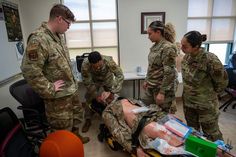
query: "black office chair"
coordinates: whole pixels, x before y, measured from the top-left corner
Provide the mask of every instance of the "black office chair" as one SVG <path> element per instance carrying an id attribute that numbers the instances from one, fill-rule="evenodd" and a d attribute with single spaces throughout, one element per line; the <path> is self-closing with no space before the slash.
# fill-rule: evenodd
<path id="1" fill-rule="evenodd" d="M 37 157 L 37 153 L 34 151 L 34 147 L 35 147 L 34 143 L 29 140 L 22 127 L 20 122 L 13 111 L 8 107 L 7 107 L 0 109 L 0 156 L 3 157 Z"/>
<path id="2" fill-rule="evenodd" d="M 228 74 L 229 82 L 227 88 L 225 90 L 228 94 L 230 97 L 226 102 L 219 107 L 219 109 L 222 109 L 223 108 L 224 113 L 230 104 L 231 105 L 233 101 L 236 101 L 236 69 L 232 68 L 226 68 L 227 74 Z M 232 108 L 234 109 L 236 107 L 236 103 L 234 104 L 233 104 Z"/>
<path id="3" fill-rule="evenodd" d="M 22 79 L 12 84 L 9 88 L 11 95 L 22 105 L 17 107 L 19 109 L 23 111 L 23 119 L 21 119 L 23 123 L 25 131 L 30 135 L 31 134 L 33 138 L 38 138 L 38 140 L 43 140 L 47 135 L 47 133 L 50 129 L 46 119 L 45 112 L 45 108 L 43 99 L 35 92 L 33 90 L 29 85 L 25 79 Z"/>
<path id="4" fill-rule="evenodd" d="M 81 71 L 82 64 L 84 59 L 88 57 L 90 53 L 83 53 L 80 57 L 79 55 L 77 56 L 76 57 L 77 68 L 78 72 L 82 72 Z"/>

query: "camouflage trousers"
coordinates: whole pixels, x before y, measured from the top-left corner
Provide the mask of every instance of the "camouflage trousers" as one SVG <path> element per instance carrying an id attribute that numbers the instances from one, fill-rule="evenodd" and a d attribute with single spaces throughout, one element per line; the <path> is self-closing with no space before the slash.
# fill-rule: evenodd
<path id="1" fill-rule="evenodd" d="M 164 112 L 174 114 L 177 110 L 176 102 L 175 97 L 175 96 L 174 92 L 170 91 L 171 92 L 166 92 L 165 97 L 164 103 L 159 105 L 159 106 Z M 145 92 L 145 96 L 142 99 L 142 100 L 148 107 L 151 104 L 156 104 L 156 97 L 159 92 L 159 89 L 158 91 L 155 89 L 151 88 L 147 88 Z"/>
<path id="2" fill-rule="evenodd" d="M 203 133 L 206 135 L 209 140 L 213 141 L 218 140 L 218 139 L 223 140 L 223 137 L 218 125 L 219 111 L 218 107 L 216 107 L 213 109 L 196 109 L 185 106 L 184 105 L 184 110 L 185 118 L 187 122 L 187 125 L 199 131 L 202 129 Z"/>
<path id="3" fill-rule="evenodd" d="M 59 130 L 63 129 L 67 130 L 72 131 L 72 128 L 79 128 L 79 122 L 80 124 L 83 120 L 83 111 L 82 105 L 79 99 L 79 95 L 78 90 L 72 95 L 60 98 L 44 100 L 45 102 L 45 107 L 47 119 L 53 131 L 54 130 Z"/>

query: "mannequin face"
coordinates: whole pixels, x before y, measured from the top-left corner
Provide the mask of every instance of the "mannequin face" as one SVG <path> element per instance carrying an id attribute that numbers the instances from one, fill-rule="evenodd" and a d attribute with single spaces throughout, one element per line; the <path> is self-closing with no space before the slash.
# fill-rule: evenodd
<path id="1" fill-rule="evenodd" d="M 102 94 L 101 95 L 97 97 L 97 101 L 101 103 L 106 104 L 106 105 L 111 103 L 112 102 L 114 98 L 114 94 L 110 92 L 104 92 L 106 91 L 102 92 Z"/>

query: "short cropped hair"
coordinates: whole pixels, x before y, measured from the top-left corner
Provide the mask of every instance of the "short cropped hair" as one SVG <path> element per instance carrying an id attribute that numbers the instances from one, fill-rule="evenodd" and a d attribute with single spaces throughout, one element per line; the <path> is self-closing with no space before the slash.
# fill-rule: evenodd
<path id="1" fill-rule="evenodd" d="M 99 62 L 101 59 L 102 61 L 102 56 L 101 55 L 98 51 L 94 51 L 90 53 L 88 57 L 89 62 L 93 64 L 95 64 Z"/>
<path id="2" fill-rule="evenodd" d="M 51 9 L 50 13 L 50 17 L 48 18 L 53 19 L 54 19 L 59 16 L 65 17 L 64 18 L 69 20 L 73 22 L 75 21 L 75 17 L 74 15 L 68 7 L 62 4 L 58 4 L 54 5 Z"/>

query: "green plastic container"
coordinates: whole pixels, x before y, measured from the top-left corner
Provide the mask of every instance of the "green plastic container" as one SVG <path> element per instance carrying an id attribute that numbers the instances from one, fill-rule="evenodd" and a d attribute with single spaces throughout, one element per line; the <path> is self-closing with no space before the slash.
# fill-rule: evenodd
<path id="1" fill-rule="evenodd" d="M 216 157 L 217 147 L 218 146 L 214 143 L 210 141 L 204 140 L 200 138 L 196 137 L 192 135 L 189 135 L 185 142 L 185 150 L 186 150 L 200 157 Z"/>

